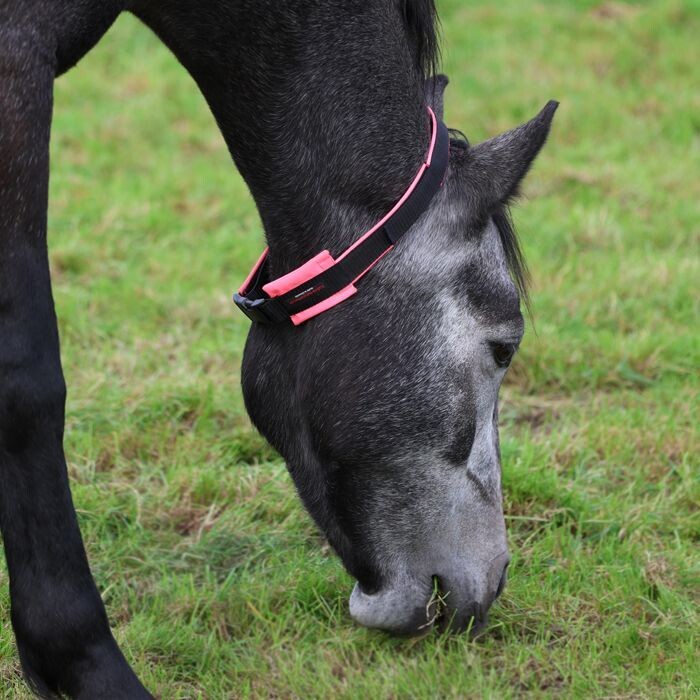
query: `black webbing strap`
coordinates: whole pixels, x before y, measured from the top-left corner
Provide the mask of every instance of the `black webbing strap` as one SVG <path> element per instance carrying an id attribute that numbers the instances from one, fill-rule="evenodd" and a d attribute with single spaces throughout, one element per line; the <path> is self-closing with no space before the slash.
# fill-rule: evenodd
<path id="1" fill-rule="evenodd" d="M 334 295 L 351 284 L 361 276 L 385 253 L 396 244 L 426 210 L 442 183 L 447 169 L 449 154 L 449 134 L 446 126 L 438 120 L 436 139 L 430 166 L 425 169 L 420 179 L 408 197 L 399 208 L 385 223 L 349 252 L 345 257 L 323 272 L 280 296 L 269 298 L 261 288 L 270 279 L 266 258 L 260 266 L 255 277 L 250 283 L 245 295 L 235 294 L 234 301 L 252 321 L 262 323 L 275 323 L 287 320 L 293 315 L 304 311 Z"/>

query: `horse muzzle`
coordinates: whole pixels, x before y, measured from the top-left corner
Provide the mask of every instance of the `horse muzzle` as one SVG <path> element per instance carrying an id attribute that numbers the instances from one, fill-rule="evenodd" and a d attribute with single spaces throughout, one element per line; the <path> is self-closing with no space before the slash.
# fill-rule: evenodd
<path id="1" fill-rule="evenodd" d="M 442 632 L 461 633 L 467 631 L 474 637 L 485 629 L 488 610 L 504 588 L 509 557 L 508 553 L 504 552 L 489 563 L 487 570 L 481 575 L 458 573 L 435 574 L 432 578 L 421 581 L 407 576 L 402 577 L 374 593 L 365 593 L 358 582 L 354 587 L 349 604 L 351 617 L 358 623 L 366 627 L 380 629 L 396 635 L 417 636 L 428 632 L 435 626 Z M 476 582 L 480 579 L 482 584 Z"/>

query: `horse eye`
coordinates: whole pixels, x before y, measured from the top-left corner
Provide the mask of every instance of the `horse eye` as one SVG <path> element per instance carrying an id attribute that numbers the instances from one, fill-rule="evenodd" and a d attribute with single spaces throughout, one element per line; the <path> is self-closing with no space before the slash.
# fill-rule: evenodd
<path id="1" fill-rule="evenodd" d="M 504 368 L 509 366 L 517 348 L 517 346 L 513 344 L 491 343 L 490 345 L 492 354 L 495 362 L 498 366 Z"/>

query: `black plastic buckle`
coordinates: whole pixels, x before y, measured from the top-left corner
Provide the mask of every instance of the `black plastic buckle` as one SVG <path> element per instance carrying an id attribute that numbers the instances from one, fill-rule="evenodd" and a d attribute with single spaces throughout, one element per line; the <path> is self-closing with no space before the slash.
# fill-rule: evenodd
<path id="1" fill-rule="evenodd" d="M 274 323 L 274 319 L 266 313 L 265 303 L 270 300 L 266 298 L 251 300 L 243 296 L 238 293 L 234 293 L 233 300 L 237 306 L 251 321 L 266 324 Z"/>

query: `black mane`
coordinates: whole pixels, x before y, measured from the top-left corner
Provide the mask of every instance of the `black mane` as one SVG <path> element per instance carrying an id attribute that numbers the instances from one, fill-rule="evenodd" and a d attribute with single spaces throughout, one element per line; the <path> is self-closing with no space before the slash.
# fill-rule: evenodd
<path id="1" fill-rule="evenodd" d="M 414 43 L 417 49 L 417 61 L 418 67 L 426 78 L 437 73 L 440 56 L 438 22 L 435 4 L 434 0 L 400 0 L 403 17 L 409 37 Z"/>

